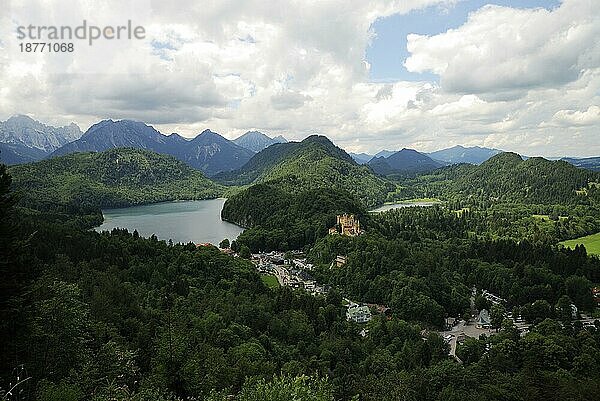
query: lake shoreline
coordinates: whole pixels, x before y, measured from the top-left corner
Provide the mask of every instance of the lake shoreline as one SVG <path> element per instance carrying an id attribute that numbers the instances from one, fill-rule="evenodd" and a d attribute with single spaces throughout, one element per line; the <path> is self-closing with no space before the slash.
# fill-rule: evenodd
<path id="1" fill-rule="evenodd" d="M 102 209 L 103 223 L 93 229 L 98 232 L 109 231 L 115 228 L 123 228 L 132 232 L 136 229 L 141 236 L 148 237 L 155 235 L 161 240 L 171 240 L 182 243 L 211 243 L 216 245 L 224 239 L 235 240 L 245 228 L 221 219 L 221 211 L 227 198 L 220 197 L 211 199 L 197 200 L 187 200 L 160 202 L 143 205 L 138 205 L 121 208 Z"/>
<path id="2" fill-rule="evenodd" d="M 424 201 L 426 200 L 408 200 L 406 201 L 402 201 L 391 203 L 387 203 L 377 208 L 369 210 L 369 213 L 379 213 L 395 209 L 410 207 L 429 207 L 443 203 L 438 200 Z"/>
<path id="3" fill-rule="evenodd" d="M 202 201 L 214 200 L 218 199 L 227 200 L 228 198 L 220 196 L 216 197 L 212 197 L 195 199 L 181 199 L 163 200 L 155 202 L 145 202 L 132 204 L 123 206 L 100 208 L 101 212 L 113 210 L 118 209 L 123 209 L 131 207 L 145 206 L 152 205 L 171 203 L 191 202 Z"/>

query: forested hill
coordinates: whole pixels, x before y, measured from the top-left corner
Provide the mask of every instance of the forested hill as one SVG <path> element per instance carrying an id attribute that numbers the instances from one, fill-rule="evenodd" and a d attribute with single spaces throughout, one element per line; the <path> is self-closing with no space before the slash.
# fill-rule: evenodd
<path id="1" fill-rule="evenodd" d="M 238 169 L 231 172 L 225 172 L 218 175 L 215 178 L 225 183 L 244 184 L 249 184 L 255 181 L 263 179 L 273 170 L 279 166 L 305 154 L 311 153 L 319 158 L 326 157 L 331 157 L 350 162 L 354 161 L 343 149 L 336 147 L 327 137 L 316 135 L 312 135 L 300 142 L 293 142 L 274 144 L 256 154 L 245 165 Z"/>
<path id="2" fill-rule="evenodd" d="M 516 153 L 500 153 L 478 166 L 464 165 L 452 166 L 438 171 L 427 177 L 421 177 L 425 187 L 430 194 L 434 193 L 443 197 L 455 197 L 464 199 L 468 197 L 476 197 L 487 200 L 545 204 L 574 203 L 585 203 L 598 197 L 598 187 L 594 184 L 600 181 L 600 173 L 577 168 L 564 161 L 551 161 L 538 157 L 524 160 Z"/>
<path id="3" fill-rule="evenodd" d="M 171 200 L 215 198 L 222 193 L 222 187 L 206 178 L 203 174 L 171 156 L 163 155 L 144 150 L 129 148 L 117 148 L 98 153 L 76 153 L 28 164 L 10 167 L 10 173 L 13 178 L 13 189 L 19 193 L 21 206 L 42 210 L 80 211 L 108 207 L 115 207 Z"/>
<path id="4" fill-rule="evenodd" d="M 315 242 L 319 238 L 327 235 L 327 230 L 335 224 L 337 214 L 352 213 L 361 217 L 367 214 L 364 206 L 351 194 L 346 191 L 331 188 L 309 189 L 293 194 L 284 192 L 272 183 L 256 184 L 245 190 L 232 196 L 225 202 L 222 212 L 222 218 L 248 228 L 238 238 L 238 242 L 248 246 L 253 251 L 283 249 L 300 249 Z"/>
<path id="5" fill-rule="evenodd" d="M 241 185 L 253 183 L 260 183 L 269 182 L 288 193 L 298 193 L 309 189 L 328 188 L 344 190 L 356 196 L 366 205 L 370 206 L 382 203 L 392 187 L 388 182 L 374 175 L 368 167 L 359 165 L 344 151 L 333 144 L 330 140 L 323 136 L 313 135 L 300 142 L 295 142 L 273 145 L 258 153 L 241 169 L 220 175 L 215 178 L 224 183 Z"/>
<path id="6" fill-rule="evenodd" d="M 239 174 L 240 179 L 227 182 L 254 185 L 229 198 L 223 207 L 222 218 L 249 228 L 237 239 L 254 250 L 287 249 L 298 249 L 310 244 L 327 233 L 327 229 L 334 224 L 336 213 L 364 213 L 365 207 L 383 203 L 394 185 L 376 175 L 366 166 L 358 165 L 348 154 L 324 137 L 314 135 L 301 142 L 272 145 L 256 155 L 244 167 L 233 174 Z M 235 177 L 222 175 L 222 179 Z"/>

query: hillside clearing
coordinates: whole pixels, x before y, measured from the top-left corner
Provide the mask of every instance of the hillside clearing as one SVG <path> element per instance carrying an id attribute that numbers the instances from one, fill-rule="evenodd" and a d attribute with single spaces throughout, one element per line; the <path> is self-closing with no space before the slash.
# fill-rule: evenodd
<path id="1" fill-rule="evenodd" d="M 572 249 L 577 245 L 584 245 L 586 249 L 588 254 L 593 254 L 600 255 L 600 233 L 590 235 L 571 240 L 560 242 L 560 244 Z"/>
<path id="2" fill-rule="evenodd" d="M 261 279 L 265 285 L 266 285 L 270 288 L 275 288 L 279 287 L 279 283 L 276 277 L 272 275 L 261 275 Z"/>

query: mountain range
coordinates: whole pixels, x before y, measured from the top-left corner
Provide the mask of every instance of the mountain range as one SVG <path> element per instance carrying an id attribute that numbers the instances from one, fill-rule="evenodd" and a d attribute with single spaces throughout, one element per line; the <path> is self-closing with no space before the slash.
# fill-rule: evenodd
<path id="1" fill-rule="evenodd" d="M 92 125 L 83 135 L 76 125 L 57 128 L 42 124 L 26 116 L 15 116 L 0 124 L 0 159 L 7 164 L 17 164 L 79 152 L 101 152 L 108 149 L 128 147 L 151 150 L 158 153 L 171 155 L 210 176 L 223 171 L 233 170 L 242 166 L 257 152 L 275 143 L 288 142 L 281 136 L 272 139 L 259 131 L 250 131 L 235 140 L 231 141 L 212 131 L 205 130 L 193 139 L 187 139 L 177 134 L 164 135 L 152 127 L 142 122 L 129 120 L 104 120 Z"/>
<path id="2" fill-rule="evenodd" d="M 377 153 L 373 155 L 366 153 L 354 153 L 350 152 L 349 155 L 359 164 L 367 164 L 371 159 L 378 158 L 386 158 L 390 156 L 396 152 L 394 151 L 386 150 L 382 150 Z"/>
<path id="3" fill-rule="evenodd" d="M 355 153 L 349 152 L 348 154 L 352 157 L 355 162 L 359 164 L 366 164 L 370 160 L 374 157 L 373 156 L 366 153 Z"/>
<path id="4" fill-rule="evenodd" d="M 277 143 L 286 143 L 287 141 L 282 135 L 272 138 L 261 132 L 257 131 L 249 131 L 232 141 L 238 145 L 254 152 L 259 152 L 267 147 Z"/>
<path id="5" fill-rule="evenodd" d="M 382 158 L 380 157 L 386 158 L 392 155 L 398 151 L 385 150 L 381 150 L 372 157 L 377 158 Z"/>
<path id="6" fill-rule="evenodd" d="M 595 171 L 600 171 L 600 157 L 576 158 L 568 157 L 559 159 L 569 163 L 577 167 Z"/>
<path id="7" fill-rule="evenodd" d="M 274 144 L 257 153 L 244 165 L 237 170 L 215 174 L 212 181 L 186 163 L 172 156 L 158 154 L 149 149 L 138 149 L 131 147 L 118 147 L 99 152 L 75 152 L 32 163 L 21 164 L 10 168 L 15 187 L 22 195 L 22 205 L 37 209 L 69 211 L 102 207 L 120 206 L 176 199 L 195 199 L 219 196 L 226 190 L 221 184 L 232 186 L 249 186 L 236 194 L 236 200 L 251 208 L 253 199 L 276 194 L 284 204 L 286 199 L 295 199 L 299 202 L 307 196 L 327 202 L 347 198 L 358 200 L 366 207 L 376 206 L 387 200 L 389 194 L 401 188 L 392 182 L 373 173 L 389 175 L 402 171 L 416 172 L 414 190 L 404 196 L 418 195 L 422 196 L 479 197 L 487 201 L 505 200 L 532 203 L 573 203 L 583 193 L 598 196 L 589 182 L 599 182 L 598 173 L 578 168 L 564 161 L 551 161 L 537 157 L 526 159 L 514 153 L 497 154 L 480 165 L 462 163 L 444 167 L 441 163 L 411 149 L 403 149 L 387 158 L 374 158 L 368 166 L 358 164 L 342 149 L 323 136 L 313 135 L 302 141 Z M 222 137 L 208 130 L 193 140 L 202 148 L 202 141 L 213 143 Z M 164 138 L 165 143 L 192 142 L 172 135 Z M 142 129 L 153 139 L 152 128 L 136 123 L 137 128 Z M 427 171 L 427 176 L 417 174 Z M 377 170 L 383 166 L 387 171 Z"/>
<path id="8" fill-rule="evenodd" d="M 372 168 L 375 173 L 382 175 L 386 175 L 409 172 L 410 173 L 431 171 L 444 166 L 445 163 L 435 160 L 428 156 L 412 149 L 407 149 L 405 148 L 387 157 L 375 157 L 368 162 L 368 165 Z"/>
<path id="9" fill-rule="evenodd" d="M 281 136 L 272 138 L 258 131 L 250 131 L 231 141 L 212 131 L 205 130 L 193 139 L 188 139 L 176 134 L 164 135 L 152 127 L 142 122 L 127 120 L 104 120 L 92 126 L 83 134 L 77 125 L 73 124 L 61 127 L 53 127 L 39 122 L 25 115 L 16 115 L 0 123 L 0 162 L 7 164 L 20 164 L 75 152 L 93 151 L 97 152 L 120 147 L 131 147 L 151 150 L 158 153 L 171 155 L 210 176 L 225 172 L 238 170 L 256 154 L 269 147 L 288 142 Z M 429 153 L 418 152 L 410 149 L 403 149 L 399 151 L 382 150 L 373 156 L 366 153 L 350 153 L 349 155 L 357 164 L 368 164 L 376 173 L 385 175 L 397 173 L 429 171 L 444 165 L 461 163 L 480 164 L 503 151 L 496 149 L 481 147 L 465 147 L 459 145 Z M 565 157 L 561 159 L 575 166 L 596 171 L 600 170 L 600 157 L 582 158 Z M 249 172 L 241 170 L 241 173 L 247 176 Z"/>
<path id="10" fill-rule="evenodd" d="M 129 147 L 152 150 L 158 153 L 171 155 L 210 176 L 214 175 L 222 171 L 232 170 L 242 166 L 254 155 L 252 151 L 237 145 L 220 135 L 209 130 L 204 131 L 191 140 L 186 139 L 177 134 L 163 135 L 152 127 L 141 122 L 126 120 L 115 121 L 111 120 L 104 120 L 89 128 L 81 138 L 64 146 L 52 153 L 51 157 L 77 152 L 91 151 L 98 152 L 113 148 L 124 147 Z"/>
<path id="11" fill-rule="evenodd" d="M 78 126 L 73 123 L 69 125 L 61 127 L 54 127 L 43 124 L 25 115 L 18 115 L 10 118 L 6 121 L 0 123 L 0 161 L 7 164 L 16 164 L 29 162 L 42 159 L 60 147 L 81 137 L 82 133 Z"/>
<path id="12" fill-rule="evenodd" d="M 478 165 L 484 162 L 499 153 L 504 152 L 500 150 L 476 146 L 472 147 L 465 147 L 458 145 L 453 147 L 432 152 L 427 154 L 430 158 L 449 164 L 468 163 Z"/>
<path id="13" fill-rule="evenodd" d="M 428 156 L 435 161 L 442 162 L 442 165 L 449 164 L 467 163 L 474 164 L 480 164 L 502 151 L 500 150 L 476 146 L 474 147 L 464 147 L 459 145 L 429 153 L 419 152 L 422 156 Z M 386 169 L 383 159 L 388 159 L 393 155 L 397 154 L 398 152 L 383 150 L 372 156 L 366 153 L 349 153 L 357 163 L 362 164 L 370 163 L 372 160 L 374 165 L 379 166 L 383 169 Z M 435 165 L 435 163 L 428 162 L 427 164 Z M 414 170 L 415 165 L 410 168 Z M 407 154 L 403 156 L 409 156 Z"/>

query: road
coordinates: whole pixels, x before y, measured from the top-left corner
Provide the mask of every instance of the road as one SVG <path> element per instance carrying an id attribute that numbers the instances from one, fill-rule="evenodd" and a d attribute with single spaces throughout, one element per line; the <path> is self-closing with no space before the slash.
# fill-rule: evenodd
<path id="1" fill-rule="evenodd" d="M 454 326 L 451 330 L 440 332 L 440 335 L 444 338 L 449 335 L 453 335 L 449 342 L 450 348 L 450 352 L 449 354 L 458 359 L 456 356 L 457 338 L 460 334 L 464 334 L 466 337 L 479 338 L 481 334 L 485 334 L 489 336 L 496 334 L 496 331 L 492 329 L 483 329 L 477 328 L 475 323 L 471 320 L 467 325 L 464 320 L 460 320 L 458 324 Z"/>
<path id="2" fill-rule="evenodd" d="M 280 285 L 281 286 L 285 286 L 287 283 L 288 277 L 289 279 L 287 272 L 284 267 L 278 265 L 274 265 L 275 275 Z"/>
<path id="3" fill-rule="evenodd" d="M 479 338 L 481 334 L 485 334 L 489 336 L 497 334 L 495 329 L 481 329 L 477 328 L 475 323 L 471 321 L 469 324 L 465 324 L 465 320 L 460 320 L 458 324 L 454 326 L 451 330 L 440 332 L 439 333 L 442 337 L 446 338 L 446 336 L 451 335 L 452 337 L 448 342 L 450 346 L 450 354 L 458 360 L 456 356 L 457 338 L 460 334 L 464 334 L 466 337 Z M 529 329 L 530 324 L 523 322 L 513 322 L 520 331 Z M 585 318 L 578 320 L 584 324 L 592 324 L 597 319 L 589 318 Z"/>

